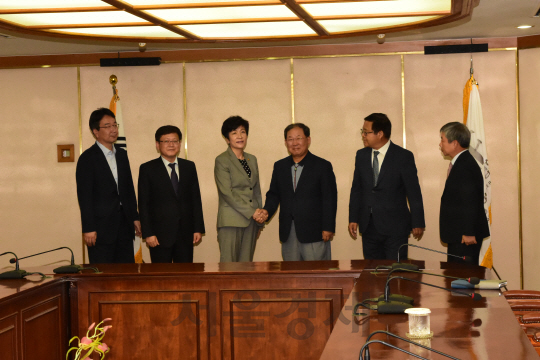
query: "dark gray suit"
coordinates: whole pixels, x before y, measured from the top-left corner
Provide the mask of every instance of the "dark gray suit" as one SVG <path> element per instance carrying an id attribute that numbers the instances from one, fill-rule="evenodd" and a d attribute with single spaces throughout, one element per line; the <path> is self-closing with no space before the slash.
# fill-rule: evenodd
<path id="1" fill-rule="evenodd" d="M 205 233 L 201 198 L 196 168 L 194 162 L 178 158 L 178 169 L 179 185 L 178 196 L 174 191 L 169 174 L 161 157 L 140 165 L 138 186 L 139 202 L 139 209 L 141 217 L 142 238 L 156 236 L 160 245 L 150 248 L 152 262 L 193 262 L 193 233 Z"/>
<path id="2" fill-rule="evenodd" d="M 135 233 L 134 221 L 138 220 L 137 205 L 130 166 L 126 151 L 120 148 L 116 149 L 116 159 L 118 175 L 118 184 L 116 183 L 104 153 L 96 143 L 82 153 L 78 160 L 76 171 L 77 193 L 81 213 L 82 233 L 97 231 L 96 245 L 88 248 L 90 263 L 119 262 L 134 262 L 133 238 Z"/>

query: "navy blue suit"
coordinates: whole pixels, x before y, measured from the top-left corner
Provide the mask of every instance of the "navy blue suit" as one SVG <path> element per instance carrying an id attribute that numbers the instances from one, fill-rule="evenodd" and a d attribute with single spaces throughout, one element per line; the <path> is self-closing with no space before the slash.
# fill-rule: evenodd
<path id="1" fill-rule="evenodd" d="M 473 263 L 478 264 L 480 250 L 483 239 L 490 236 L 489 227 L 484 207 L 484 187 L 483 178 L 480 167 L 469 151 L 464 151 L 457 158 L 445 183 L 445 188 L 441 198 L 440 217 L 440 240 L 448 244 L 448 253 L 455 255 L 471 257 Z M 477 244 L 467 245 L 461 243 L 463 235 L 470 236 L 475 236 Z M 453 257 L 448 257 L 449 262 L 461 261 Z"/>
<path id="2" fill-rule="evenodd" d="M 358 231 L 362 236 L 364 251 L 364 258 L 369 259 L 383 258 L 396 260 L 398 247 L 405 243 L 412 228 L 425 228 L 422 194 L 417 175 L 417 170 L 412 152 L 390 143 L 379 173 L 377 185 L 374 186 L 372 163 L 372 148 L 367 147 L 357 151 L 353 181 L 350 194 L 349 213 L 349 222 L 359 224 Z M 369 236 L 366 232 L 371 222 L 379 237 L 386 238 L 389 243 L 385 245 L 379 244 L 377 240 Z M 366 245 L 371 249 L 387 246 L 387 251 L 366 254 Z"/>
<path id="3" fill-rule="evenodd" d="M 280 206 L 279 221 L 279 237 L 281 242 L 286 242 L 291 230 L 292 221 L 294 220 L 297 238 L 300 243 L 310 243 L 322 241 L 322 231 L 335 232 L 335 222 L 337 207 L 337 188 L 335 176 L 330 162 L 308 152 L 301 162 L 303 169 L 295 191 L 293 187 L 293 179 L 291 169 L 294 162 L 290 156 L 275 162 L 269 190 L 266 195 L 266 202 L 264 207 L 268 212 L 271 218 Z"/>

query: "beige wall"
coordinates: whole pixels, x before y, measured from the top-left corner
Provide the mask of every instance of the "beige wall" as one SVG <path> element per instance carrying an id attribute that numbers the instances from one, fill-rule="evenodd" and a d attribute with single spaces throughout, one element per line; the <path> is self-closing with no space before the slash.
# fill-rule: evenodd
<path id="1" fill-rule="evenodd" d="M 77 77 L 75 68 L 45 69 L 0 70 L 0 79 L 4 85 L 0 90 L 1 120 L 4 127 L 0 165 L 2 180 L 1 225 L 9 234 L 1 249 L 14 250 L 19 256 L 61 245 L 71 245 L 77 253 L 77 263 L 82 261 L 79 212 L 76 199 L 74 175 L 76 163 L 56 164 L 56 143 L 79 143 L 78 129 Z M 199 175 L 207 233 L 202 244 L 195 249 L 195 262 L 214 262 L 220 259 L 215 226 L 217 207 L 217 197 L 213 174 L 214 158 L 227 148 L 220 134 L 221 123 L 226 117 L 238 114 L 249 120 L 251 125 L 247 150 L 259 159 L 263 197 L 269 186 L 273 162 L 287 155 L 282 133 L 284 127 L 292 122 L 290 59 L 191 63 L 185 64 L 186 80 L 188 158 L 196 162 Z M 361 147 L 360 132 L 363 117 L 372 112 L 386 112 L 393 122 L 392 141 L 403 146 L 403 136 L 401 64 L 402 55 L 301 59 L 294 59 L 294 120 L 310 125 L 312 132 L 312 152 L 333 162 L 338 184 L 338 210 L 336 236 L 333 242 L 333 259 L 361 258 L 361 242 L 352 240 L 347 232 L 348 200 L 353 171 L 355 152 Z M 445 122 L 462 120 L 462 89 L 468 77 L 470 59 L 468 54 L 458 55 L 403 55 L 405 82 L 405 124 L 406 146 L 415 154 L 426 210 L 426 233 L 419 245 L 446 251 L 438 239 L 438 213 L 448 160 L 443 160 L 438 149 L 440 128 Z M 501 275 L 510 281 L 510 288 L 519 288 L 519 224 L 516 126 L 517 122 L 515 50 L 474 54 L 475 76 L 479 80 L 493 183 L 493 247 L 496 267 Z M 176 124 L 184 131 L 184 114 L 182 64 L 164 64 L 158 67 L 109 68 L 81 67 L 81 108 L 83 124 L 82 149 L 88 148 L 93 142 L 87 123 L 90 112 L 100 106 L 108 106 L 112 93 L 108 78 L 111 73 L 118 75 L 130 160 L 136 185 L 139 164 L 156 157 L 153 135 L 159 125 Z M 537 49 L 522 52 L 522 123 L 524 129 L 522 146 L 532 147 L 538 134 L 534 122 L 536 85 L 540 71 L 534 60 L 538 55 Z M 277 217 L 263 231 L 255 253 L 256 261 L 280 260 Z M 525 205 L 531 210 L 524 220 L 524 240 L 530 254 L 534 254 L 534 200 Z M 534 194 L 533 177 L 528 175 L 531 181 L 523 180 L 524 199 Z M 411 256 L 418 259 L 433 258 L 433 254 L 413 249 Z M 523 156 L 524 163 L 533 164 L 533 150 L 528 158 Z M 27 264 L 44 264 L 46 259 L 38 258 Z M 533 271 L 533 261 L 526 258 L 525 266 Z M 534 77 L 528 82 L 523 77 L 530 70 Z M 32 153 L 31 167 L 24 163 Z M 540 284 L 531 283 L 531 287 L 540 288 Z"/>
<path id="2" fill-rule="evenodd" d="M 523 249 L 524 275 L 524 289 L 540 289 L 540 280 L 537 275 L 537 262 L 540 257 L 540 244 L 539 240 L 540 226 L 538 207 L 540 203 L 540 190 L 538 186 L 540 175 L 539 165 L 540 161 L 540 154 L 538 150 L 538 144 L 540 137 L 540 101 L 539 97 L 540 91 L 540 49 L 521 50 L 519 54 L 520 68 L 520 99 L 521 153 L 522 207 Z"/>
<path id="3" fill-rule="evenodd" d="M 57 163 L 57 144 L 79 144 L 77 86 L 77 68 L 48 68 L 44 69 L 26 69 L 0 70 L 0 120 L 2 128 L 0 135 L 0 227 L 1 231 L 0 252 L 13 251 L 20 257 L 53 248 L 67 245 L 73 248 L 77 260 L 82 261 L 81 248 L 80 221 L 75 188 L 75 163 Z M 59 253 L 43 255 L 39 257 L 21 261 L 21 269 L 33 263 L 46 264 L 69 258 L 67 249 Z M 2 256 L 0 260 L 0 272 L 10 269 L 8 260 L 12 256 Z"/>

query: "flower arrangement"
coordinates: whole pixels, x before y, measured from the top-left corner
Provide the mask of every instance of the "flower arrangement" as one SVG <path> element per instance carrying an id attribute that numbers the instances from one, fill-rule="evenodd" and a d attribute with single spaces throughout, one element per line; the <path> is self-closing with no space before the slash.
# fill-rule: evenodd
<path id="1" fill-rule="evenodd" d="M 72 338 L 69 342 L 70 345 L 76 338 L 79 342 L 79 345 L 76 347 L 71 347 L 68 351 L 66 355 L 66 359 L 68 359 L 69 353 L 74 350 L 76 350 L 75 356 L 75 360 L 80 360 L 87 359 L 95 351 L 100 354 L 100 359 L 104 359 L 106 352 L 107 354 L 110 350 L 106 343 L 102 343 L 101 341 L 105 335 L 105 332 L 112 327 L 112 325 L 102 326 L 103 323 L 112 319 L 108 318 L 102 321 L 96 326 L 93 322 L 88 329 L 86 336 L 80 339 L 76 336 Z M 90 336 L 90 332 L 93 330 L 93 335 Z"/>

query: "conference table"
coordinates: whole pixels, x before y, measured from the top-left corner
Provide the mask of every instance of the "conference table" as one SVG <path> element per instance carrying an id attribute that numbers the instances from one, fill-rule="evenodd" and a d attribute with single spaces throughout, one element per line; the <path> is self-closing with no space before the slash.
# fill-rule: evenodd
<path id="1" fill-rule="evenodd" d="M 39 271 L 49 276 L 30 275 L 23 279 L 0 281 L 0 359 L 63 359 L 73 336 L 83 337 L 91 323 L 110 318 L 112 327 L 103 339 L 111 348 L 106 359 L 356 359 L 369 334 L 377 330 L 384 330 L 405 338 L 408 331 L 408 316 L 404 314 L 379 314 L 374 310 L 359 308 L 360 315 L 353 315 L 354 305 L 363 300 L 383 294 L 388 272 L 376 267 L 391 265 L 391 261 L 341 260 L 337 261 L 180 264 L 97 264 L 100 273 L 85 269 L 77 274 L 53 275 L 53 266 L 23 269 L 29 272 Z M 498 290 L 484 290 L 479 292 L 483 297 L 479 302 L 462 295 L 401 279 L 394 279 L 389 283 L 390 293 L 414 297 L 415 307 L 430 307 L 433 337 L 421 343 L 460 359 L 536 359 L 538 355 L 519 326 L 507 302 Z M 430 273 L 460 277 L 491 278 L 491 271 L 478 267 L 456 267 L 446 263 L 411 261 Z M 446 358 L 412 344 L 378 333 L 373 338 L 430 359 Z M 378 343 L 369 345 L 371 359 L 408 359 L 412 356 Z M 392 274 L 448 288 L 452 279 L 422 274 L 401 272 Z"/>

